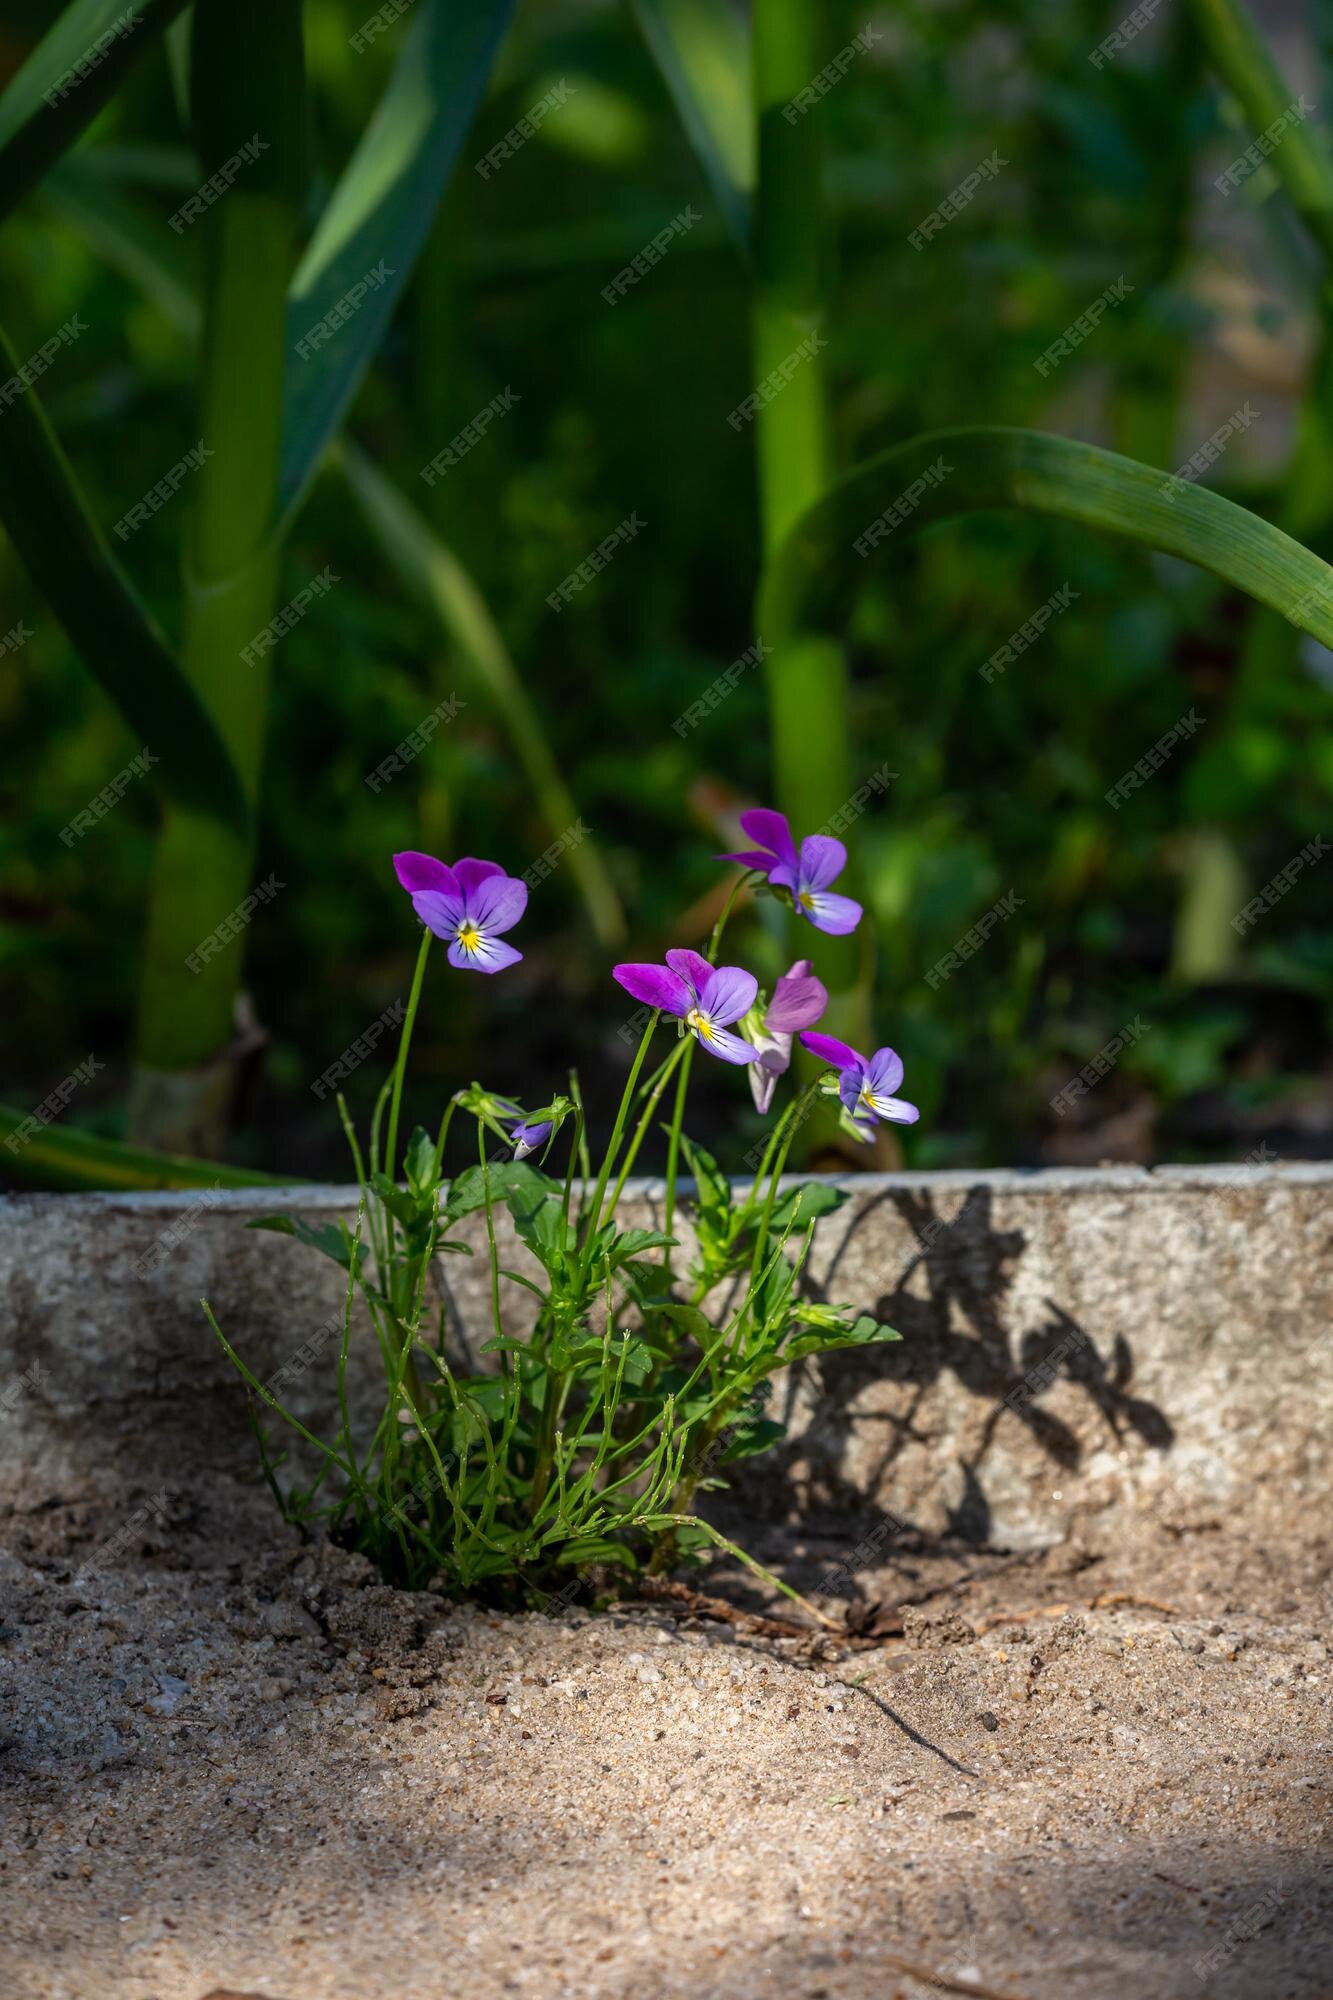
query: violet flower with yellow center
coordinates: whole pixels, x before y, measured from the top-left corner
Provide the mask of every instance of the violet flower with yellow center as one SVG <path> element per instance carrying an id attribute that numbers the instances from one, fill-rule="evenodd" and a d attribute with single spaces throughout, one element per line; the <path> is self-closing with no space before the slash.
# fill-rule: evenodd
<path id="1" fill-rule="evenodd" d="M 511 929 L 525 911 L 529 892 L 524 881 L 508 877 L 498 863 L 467 857 L 451 866 L 421 852 L 405 851 L 394 855 L 395 871 L 423 925 L 448 944 L 447 958 L 453 966 L 493 974 L 520 961 L 523 954 L 501 940 L 501 934 Z"/>
<path id="2" fill-rule="evenodd" d="M 758 988 L 754 976 L 739 967 L 714 967 L 689 948 L 668 950 L 665 965 L 624 963 L 613 968 L 613 978 L 637 1000 L 680 1019 L 708 1053 L 735 1065 L 756 1062 L 760 1051 L 727 1029 L 751 1008 Z"/>
<path id="3" fill-rule="evenodd" d="M 771 887 L 787 889 L 797 913 L 819 930 L 832 935 L 845 935 L 855 929 L 863 913 L 861 905 L 850 898 L 830 892 L 829 886 L 842 872 L 848 860 L 844 843 L 829 835 L 808 835 L 797 850 L 785 815 L 761 807 L 740 815 L 740 826 L 758 845 L 751 849 L 718 857 L 764 872 Z"/>
<path id="4" fill-rule="evenodd" d="M 867 1142 L 873 1137 L 874 1122 L 915 1123 L 921 1114 L 915 1105 L 892 1095 L 903 1079 L 905 1065 L 893 1049 L 884 1047 L 867 1058 L 835 1038 L 816 1032 L 800 1034 L 803 1045 L 839 1072 L 838 1094 L 861 1138 Z"/>

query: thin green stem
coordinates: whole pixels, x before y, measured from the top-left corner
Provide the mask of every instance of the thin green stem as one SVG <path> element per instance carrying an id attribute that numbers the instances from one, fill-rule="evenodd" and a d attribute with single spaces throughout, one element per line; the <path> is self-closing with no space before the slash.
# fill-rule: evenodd
<path id="1" fill-rule="evenodd" d="M 660 1018 L 660 1010 L 654 1009 L 635 1056 L 621 1099 L 611 1137 L 597 1180 L 587 1222 L 580 1276 L 585 1281 L 593 1243 L 600 1227 L 602 1205 L 608 1179 L 622 1140 L 630 1106 L 651 1039 Z"/>
<path id="2" fill-rule="evenodd" d="M 426 964 L 433 938 L 432 932 L 424 928 L 400 1038 L 393 1079 L 384 1169 L 390 1181 L 396 1179 L 398 1123 L 406 1062 L 423 984 Z"/>
<path id="3" fill-rule="evenodd" d="M 607 1212 L 608 1218 L 614 1214 L 626 1181 L 633 1167 L 645 1135 L 672 1073 L 680 1065 L 686 1063 L 693 1049 L 693 1036 L 682 1039 L 662 1068 L 650 1091 L 645 1107 L 631 1141 L 611 1196 Z"/>

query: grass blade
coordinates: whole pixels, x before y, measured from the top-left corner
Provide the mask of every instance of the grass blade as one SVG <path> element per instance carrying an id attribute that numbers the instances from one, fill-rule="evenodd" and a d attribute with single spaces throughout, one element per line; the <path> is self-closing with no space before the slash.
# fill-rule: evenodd
<path id="1" fill-rule="evenodd" d="M 389 85 L 327 205 L 294 278 L 290 297 L 281 499 L 286 513 L 296 508 L 381 342 L 395 305 L 431 227 L 440 198 L 481 98 L 514 7 L 511 0 L 419 0 L 421 10 L 410 28 Z M 324 326 L 326 316 L 355 297 L 356 305 L 342 325 Z"/>
<path id="2" fill-rule="evenodd" d="M 1326 646 L 1333 647 L 1333 568 L 1281 530 L 1218 494 L 1090 444 L 1031 430 L 996 426 L 959 428 L 923 434 L 855 468 L 797 522 L 766 569 L 760 588 L 758 628 L 777 647 L 784 635 L 842 628 L 850 590 L 899 547 L 902 539 L 944 520 L 977 511 L 1015 507 L 1057 516 L 1190 561 L 1273 609 Z M 882 520 L 889 508 L 901 515 L 897 526 Z"/>
<path id="3" fill-rule="evenodd" d="M 123 76 L 186 5 L 186 0 L 105 0 L 72 0 L 0 97 L 0 218 L 9 213 L 18 201 L 74 143 L 118 89 Z"/>
<path id="4" fill-rule="evenodd" d="M 458 560 L 389 480 L 359 451 L 347 444 L 342 453 L 343 468 L 357 500 L 402 583 L 432 611 L 485 696 L 503 721 L 553 838 L 567 832 L 578 823 L 577 807 L 561 776 L 539 717 L 481 593 Z M 568 865 L 582 895 L 594 933 L 602 944 L 617 944 L 627 932 L 618 896 L 595 843 L 584 838 L 568 850 Z"/>
<path id="5" fill-rule="evenodd" d="M 751 250 L 756 166 L 754 130 L 750 115 L 750 49 L 741 16 L 721 0 L 631 0 L 632 10 L 731 231 L 747 256 Z"/>
<path id="6" fill-rule="evenodd" d="M 227 748 L 205 704 L 173 656 L 164 637 L 112 555 L 92 517 L 35 390 L 30 388 L 0 411 L 0 515 L 16 551 L 84 661 L 108 693 L 142 744 L 161 760 L 151 773 L 167 797 L 238 829 L 246 824 L 247 812 L 240 780 Z M 20 364 L 6 336 L 0 330 L 0 378 L 14 377 Z"/>
<path id="7" fill-rule="evenodd" d="M 45 1126 L 32 1136 L 23 1131 L 31 1115 L 0 1104 L 0 1174 L 48 1189 L 74 1191 L 144 1191 L 209 1187 L 288 1186 L 297 1184 L 292 1176 L 278 1177 L 208 1161 L 151 1151 L 56 1126 Z"/>

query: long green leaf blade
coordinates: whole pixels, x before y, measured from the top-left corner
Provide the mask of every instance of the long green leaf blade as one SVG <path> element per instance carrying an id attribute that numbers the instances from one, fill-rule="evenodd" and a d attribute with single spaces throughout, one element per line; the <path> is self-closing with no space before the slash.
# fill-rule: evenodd
<path id="1" fill-rule="evenodd" d="M 580 824 L 575 803 L 561 776 L 539 717 L 483 597 L 459 561 L 394 486 L 363 454 L 346 444 L 342 457 L 343 467 L 357 501 L 404 586 L 432 611 L 506 728 L 553 837 L 567 835 Z M 615 944 L 625 936 L 625 922 L 620 902 L 599 851 L 590 839 L 580 837 L 568 848 L 568 861 L 600 943 Z"/>
<path id="2" fill-rule="evenodd" d="M 633 13 L 733 235 L 747 255 L 751 247 L 756 169 L 753 121 L 750 110 L 750 51 L 742 18 L 725 0 L 631 0 Z"/>
<path id="3" fill-rule="evenodd" d="M 151 1151 L 57 1126 L 47 1126 L 30 1134 L 31 1115 L 0 1104 L 0 1173 L 44 1188 L 71 1191 L 184 1189 L 202 1187 L 294 1186 L 294 1177 L 279 1177 L 209 1161 Z"/>
<path id="4" fill-rule="evenodd" d="M 487 83 L 498 47 L 512 17 L 512 0 L 421 0 L 421 10 L 410 28 L 387 89 L 335 189 L 294 278 L 290 301 L 281 503 L 288 513 L 299 501 L 384 336 L 396 303 L 430 228 L 436 208 Z"/>
<path id="5" fill-rule="evenodd" d="M 793 526 L 761 582 L 757 627 L 774 645 L 782 635 L 803 630 L 840 630 L 850 590 L 909 536 L 941 521 L 971 512 L 1015 507 L 1053 515 L 1183 558 L 1254 597 L 1324 644 L 1333 648 L 1333 568 L 1278 528 L 1214 492 L 1095 446 L 1036 431 L 1002 427 L 972 427 L 925 433 L 858 466 Z"/>
<path id="6" fill-rule="evenodd" d="M 0 217 L 4 216 L 71 146 L 114 94 L 126 72 L 188 2 L 184 0 L 72 0 L 0 98 Z"/>
<path id="7" fill-rule="evenodd" d="M 87 666 L 94 673 L 146 748 L 160 761 L 151 774 L 168 797 L 237 826 L 245 825 L 247 810 L 237 772 L 208 709 L 179 666 L 160 631 L 112 555 L 90 513 L 34 388 L 29 387 L 0 409 L 0 516 L 16 551 Z M 0 379 L 17 377 L 20 362 L 0 330 Z"/>

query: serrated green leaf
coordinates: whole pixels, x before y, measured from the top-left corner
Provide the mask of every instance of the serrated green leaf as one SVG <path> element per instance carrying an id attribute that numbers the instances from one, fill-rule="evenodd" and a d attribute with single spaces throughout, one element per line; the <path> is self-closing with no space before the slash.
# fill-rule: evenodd
<path id="1" fill-rule="evenodd" d="M 789 1226 L 804 1226 L 814 1219 L 836 1211 L 848 1201 L 850 1195 L 846 1189 L 810 1181 L 781 1196 L 775 1205 L 770 1221 L 770 1229 L 779 1234 Z"/>
<path id="2" fill-rule="evenodd" d="M 300 1217 L 280 1212 L 251 1220 L 245 1226 L 250 1229 L 288 1235 L 335 1261 L 348 1271 L 352 1269 L 353 1251 L 355 1247 L 358 1270 L 366 1255 L 366 1244 L 355 1245 L 345 1225 L 336 1222 L 313 1224 Z"/>

